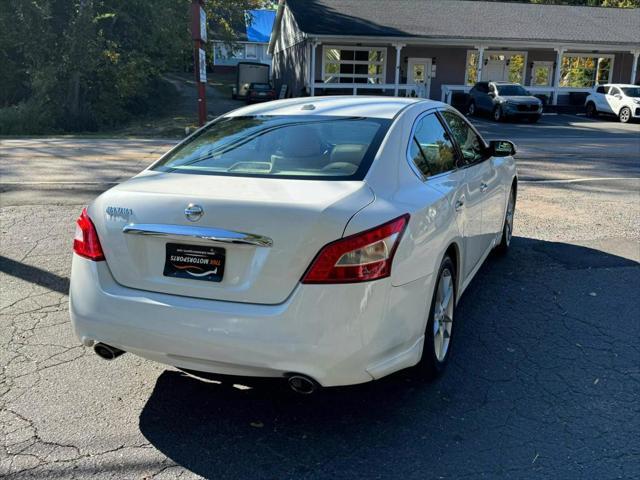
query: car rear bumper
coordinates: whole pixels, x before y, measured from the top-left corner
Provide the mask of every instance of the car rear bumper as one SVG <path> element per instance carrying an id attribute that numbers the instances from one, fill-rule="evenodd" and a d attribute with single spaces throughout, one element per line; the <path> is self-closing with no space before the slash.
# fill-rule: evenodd
<path id="1" fill-rule="evenodd" d="M 389 278 L 367 283 L 340 285 L 299 285 L 284 303 L 276 305 L 259 305 L 191 298 L 126 288 L 115 282 L 105 262 L 93 262 L 74 254 L 70 291 L 70 313 L 75 334 L 86 344 L 101 342 L 161 363 L 194 370 L 233 375 L 279 377 L 291 373 L 301 373 L 310 376 L 324 386 L 342 385 L 366 382 L 417 363 L 422 349 L 422 335 L 426 310 L 424 289 L 429 285 L 430 277 L 399 287 L 392 287 Z"/>

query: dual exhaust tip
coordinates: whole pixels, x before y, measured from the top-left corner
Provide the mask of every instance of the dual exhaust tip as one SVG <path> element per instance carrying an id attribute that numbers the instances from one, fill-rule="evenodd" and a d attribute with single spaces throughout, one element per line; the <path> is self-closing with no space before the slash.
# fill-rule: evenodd
<path id="1" fill-rule="evenodd" d="M 292 391 L 304 395 L 309 395 L 315 392 L 319 388 L 319 384 L 314 380 L 306 375 L 298 374 L 290 374 L 287 378 L 287 382 Z M 125 353 L 125 351 L 103 343 L 98 342 L 93 347 L 95 353 L 100 357 L 106 360 L 113 360 L 121 355 Z"/>
<path id="2" fill-rule="evenodd" d="M 106 360 L 113 360 L 121 355 L 125 353 L 125 351 L 119 349 L 103 343 L 96 343 L 93 348 L 95 353 L 100 357 Z"/>
<path id="3" fill-rule="evenodd" d="M 314 380 L 306 375 L 298 374 L 292 374 L 287 377 L 287 381 L 290 388 L 295 392 L 299 394 L 305 395 L 309 395 L 314 393 L 319 388 L 319 384 Z"/>

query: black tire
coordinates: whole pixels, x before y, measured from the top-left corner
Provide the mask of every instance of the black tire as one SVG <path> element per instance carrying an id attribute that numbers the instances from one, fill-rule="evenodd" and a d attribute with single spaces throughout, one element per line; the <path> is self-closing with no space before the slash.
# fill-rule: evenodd
<path id="1" fill-rule="evenodd" d="M 598 112 L 596 107 L 594 103 L 593 102 L 589 102 L 586 106 L 586 116 L 590 118 L 595 118 L 598 116 Z"/>
<path id="2" fill-rule="evenodd" d="M 619 111 L 618 117 L 621 123 L 628 123 L 631 121 L 632 117 L 632 113 L 630 108 L 625 106 L 625 107 L 621 108 L 620 113 Z"/>
<path id="3" fill-rule="evenodd" d="M 469 116 L 473 116 L 477 115 L 477 111 L 476 109 L 475 102 L 473 101 L 471 101 L 468 106 L 467 112 Z"/>
<path id="4" fill-rule="evenodd" d="M 536 115 L 529 117 L 529 121 L 532 123 L 537 123 L 541 118 L 541 116 L 539 115 Z"/>
<path id="5" fill-rule="evenodd" d="M 419 370 L 429 379 L 435 378 L 443 372 L 450 357 L 453 339 L 454 330 L 452 329 L 455 310 L 456 298 L 456 271 L 453 262 L 449 256 L 445 256 L 441 263 L 438 273 L 437 280 L 432 297 L 427 324 L 425 330 L 422 356 L 418 366 Z M 441 282 L 444 282 L 447 276 L 452 287 L 451 306 L 450 313 L 451 317 L 449 322 L 439 322 L 437 332 L 441 331 L 440 327 L 449 324 L 448 339 L 446 350 L 443 357 L 441 351 L 436 353 L 436 332 L 434 326 L 436 319 L 436 305 Z"/>
<path id="6" fill-rule="evenodd" d="M 513 230 L 513 224 L 515 212 L 516 198 L 515 190 L 512 188 L 510 193 L 509 202 L 505 213 L 505 217 L 503 225 L 503 229 L 500 243 L 496 247 L 496 252 L 503 255 L 507 253 L 510 247 Z"/>
<path id="7" fill-rule="evenodd" d="M 504 116 L 503 111 L 501 106 L 496 106 L 493 111 L 492 114 L 492 119 L 497 122 L 500 122 L 504 120 Z"/>

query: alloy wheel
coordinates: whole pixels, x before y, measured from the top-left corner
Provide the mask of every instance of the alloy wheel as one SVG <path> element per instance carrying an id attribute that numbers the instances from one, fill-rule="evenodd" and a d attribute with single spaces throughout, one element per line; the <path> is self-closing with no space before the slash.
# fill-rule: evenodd
<path id="1" fill-rule="evenodd" d="M 622 123 L 626 123 L 630 120 L 631 114 L 631 112 L 629 108 L 625 107 L 623 108 L 622 108 L 619 114 L 619 118 Z"/>
<path id="2" fill-rule="evenodd" d="M 438 284 L 434 307 L 433 328 L 434 349 L 437 360 L 442 363 L 445 360 L 449 347 L 451 336 L 454 307 L 454 292 L 453 277 L 449 268 L 443 268 Z"/>

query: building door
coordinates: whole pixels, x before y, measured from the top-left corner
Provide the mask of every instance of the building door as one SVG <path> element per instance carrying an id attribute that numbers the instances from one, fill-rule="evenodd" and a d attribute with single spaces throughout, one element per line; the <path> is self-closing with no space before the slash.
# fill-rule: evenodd
<path id="1" fill-rule="evenodd" d="M 506 63 L 506 59 L 505 55 L 500 55 L 490 54 L 487 58 L 482 73 L 482 80 L 487 81 L 504 81 L 508 80 L 508 69 Z"/>
<path id="2" fill-rule="evenodd" d="M 408 66 L 407 83 L 417 85 L 417 91 L 415 92 L 418 97 L 426 98 L 430 98 L 431 72 L 432 68 L 431 67 L 432 63 L 431 58 L 417 58 L 413 57 L 408 59 Z"/>

